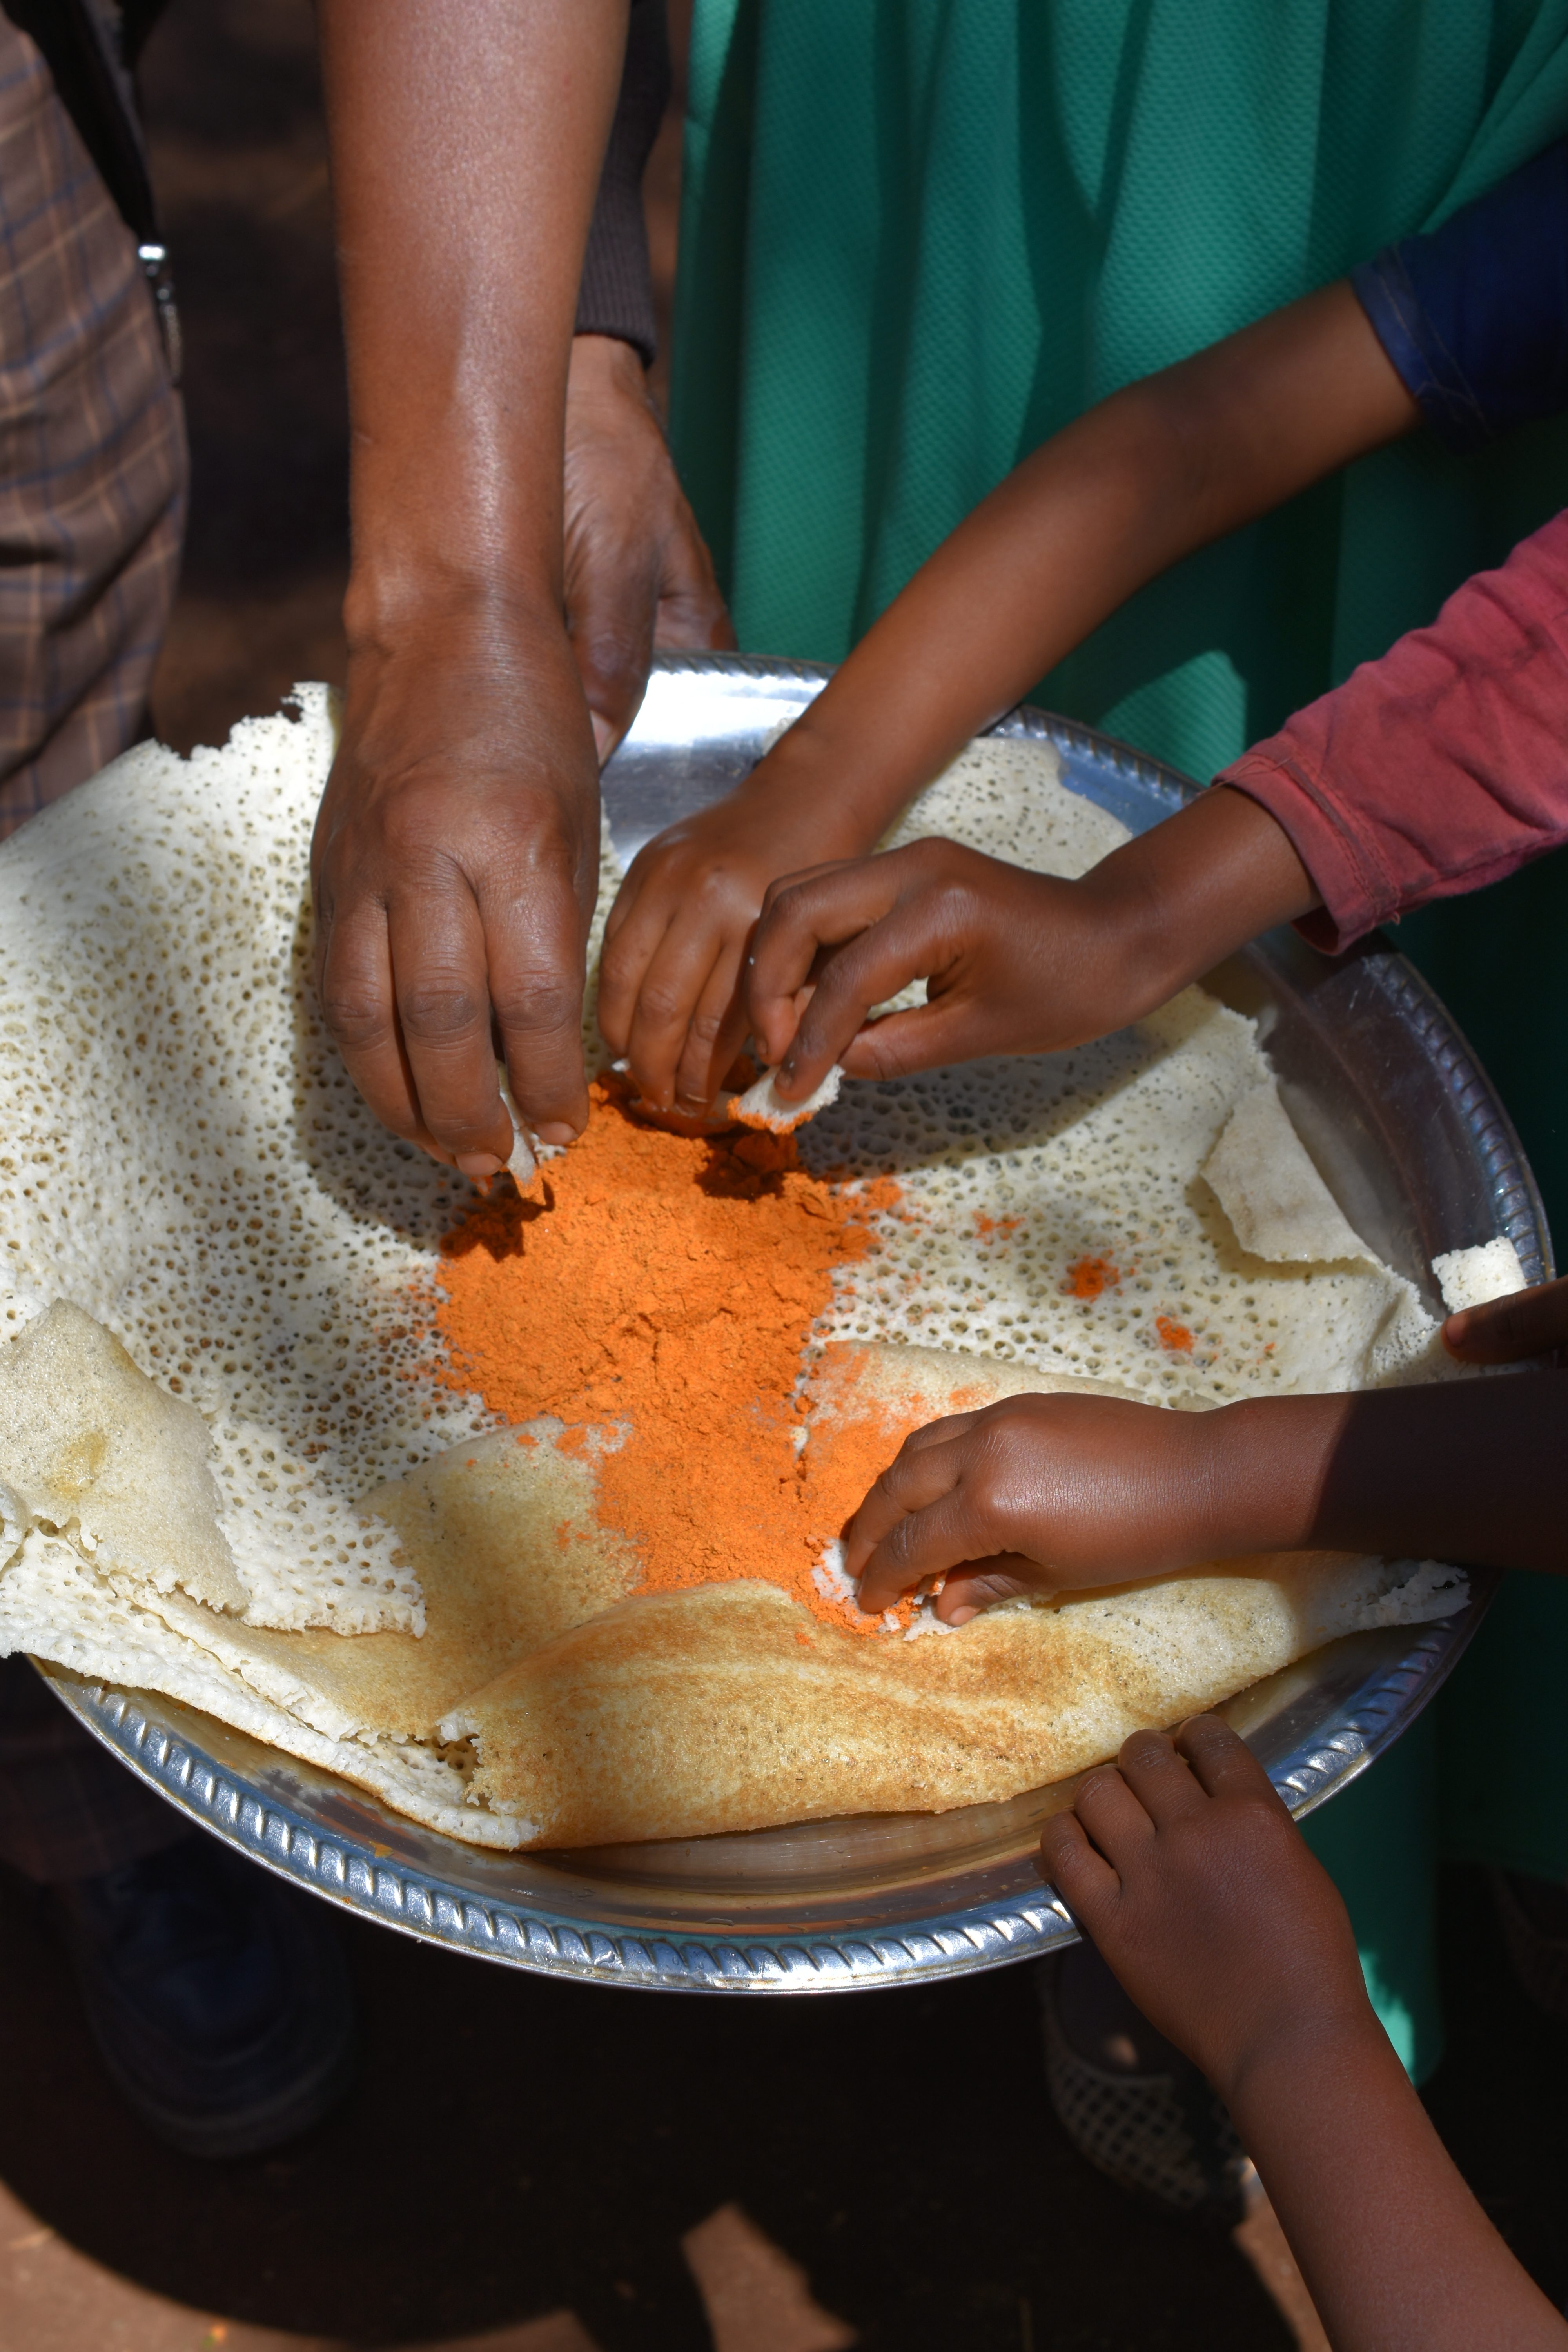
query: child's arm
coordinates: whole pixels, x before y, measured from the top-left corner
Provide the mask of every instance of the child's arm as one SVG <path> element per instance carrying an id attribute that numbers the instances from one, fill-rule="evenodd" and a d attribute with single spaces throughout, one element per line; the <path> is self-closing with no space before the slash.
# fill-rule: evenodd
<path id="1" fill-rule="evenodd" d="M 1117 850 L 1078 881 L 1035 874 L 940 838 L 771 884 L 745 973 L 745 1015 L 766 1064 L 781 1066 L 780 1092 L 798 1099 L 837 1062 L 852 1076 L 883 1077 L 986 1055 L 1067 1049 L 1142 1016 L 1268 927 L 1305 915 L 1319 904 L 1315 887 L 1282 825 L 1247 795 L 1220 787 Z M 868 1022 L 868 1013 L 918 978 L 927 981 L 927 1005 Z"/>
<path id="2" fill-rule="evenodd" d="M 1153 1732 L 1133 1735 L 1113 1766 L 1087 1776 L 1072 1810 L 1046 1822 L 1041 1864 L 1131 1998 L 1161 2032 L 1199 2066 L 1224 2101 L 1258 2170 L 1336 2352 L 1563 2352 L 1568 2328 L 1508 2251 L 1454 2167 L 1369 2004 L 1345 1907 L 1248 1749 L 1219 1719 L 1204 1716 L 1184 1726 L 1174 1743 Z"/>
<path id="3" fill-rule="evenodd" d="M 1521 542 L 1500 569 L 1463 583 L 1430 627 L 1412 632 L 1225 771 L 1208 793 L 1071 882 L 1029 875 L 939 841 L 788 877 L 770 887 L 748 971 L 748 1011 L 769 1061 L 786 1064 L 780 1094 L 799 1099 L 836 1060 L 853 1075 L 886 1076 L 987 1051 L 1063 1046 L 1137 1016 L 1268 922 L 1295 917 L 1314 944 L 1335 950 L 1399 912 L 1494 881 L 1568 838 L 1568 784 L 1560 751 L 1568 697 L 1568 511 Z M 864 1028 L 865 1012 L 917 978 L 927 978 L 933 1004 Z"/>
<path id="4" fill-rule="evenodd" d="M 1325 473 L 1413 427 L 1420 415 L 1347 281 L 1340 281 L 1098 404 L 1033 454 L 952 533 L 876 624 L 816 701 L 735 794 L 662 835 L 637 857 L 609 920 L 600 983 L 599 1021 L 608 1043 L 629 1059 L 647 1101 L 697 1111 L 710 1102 L 747 1030 L 738 983 L 748 938 L 769 882 L 821 862 L 867 854 L 913 794 L 1131 594 L 1182 556 L 1263 513 Z"/>
<path id="5" fill-rule="evenodd" d="M 1023 1592 L 1078 1590 L 1266 1552 L 1326 1549 L 1568 1572 L 1568 1522 L 1562 1510 L 1562 1464 L 1568 1441 L 1568 1378 L 1545 1370 L 1499 1380 L 1357 1393 L 1264 1398 L 1194 1413 L 1105 1398 L 1026 1395 L 934 1423 L 912 1435 L 861 1505 L 847 1530 L 846 1570 L 860 1580 L 860 1607 L 875 1614 L 931 1576 L 946 1575 L 936 1612 L 959 1624 L 985 1604 Z M 1450 1318 L 1444 1336 L 1466 1361 L 1500 1361 L 1521 1349 L 1542 1352 L 1568 1339 L 1568 1280 Z"/>

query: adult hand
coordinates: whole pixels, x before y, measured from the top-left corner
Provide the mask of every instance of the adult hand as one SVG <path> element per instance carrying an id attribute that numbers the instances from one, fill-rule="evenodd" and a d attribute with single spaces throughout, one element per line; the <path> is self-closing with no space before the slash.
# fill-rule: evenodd
<path id="1" fill-rule="evenodd" d="M 935 1613 L 961 1625 L 988 1603 L 1028 1592 L 1076 1590 L 1168 1573 L 1209 1556 L 1206 1517 L 1212 1496 L 1212 1417 L 1117 1399 L 1040 1394 L 1012 1397 L 980 1411 L 944 1417 L 912 1433 L 857 1511 L 846 1538 L 846 1570 L 860 1580 L 859 1605 L 869 1615 L 885 1610 L 930 1577 L 946 1576 Z"/>
<path id="2" fill-rule="evenodd" d="M 577 335 L 573 341 L 567 385 L 564 467 L 565 594 L 568 630 L 591 712 L 600 763 L 605 762 L 631 725 L 643 697 L 655 647 L 719 650 L 733 647 L 734 636 L 705 544 L 679 486 L 637 352 L 624 341 L 600 335 Z"/>
<path id="3" fill-rule="evenodd" d="M 495 1078 L 499 1052 L 522 1116 L 548 1141 L 568 1141 L 587 1118 L 580 1032 L 586 935 L 596 887 L 598 848 L 597 766 L 582 686 L 559 624 L 528 624 L 492 608 L 421 623 L 394 653 L 372 643 L 351 656 L 342 735 L 317 821 L 312 852 L 318 987 L 325 1018 L 353 1082 L 387 1128 L 475 1176 L 492 1174 L 510 1155 L 513 1133 Z"/>
<path id="4" fill-rule="evenodd" d="M 1348 1915 L 1330 1878 L 1307 1847 L 1263 1769 L 1237 1735 L 1214 1716 L 1194 1717 L 1173 1740 L 1154 1731 L 1137 1732 L 1122 1746 L 1118 1764 L 1088 1774 L 1071 1810 L 1047 1820 L 1041 1837 L 1041 1865 L 1134 2002 L 1165 2037 L 1194 2062 L 1228 2103 L 1237 2101 L 1252 2063 L 1292 2045 L 1321 2054 L 1331 2040 L 1387 2050 L 1369 2004 Z"/>

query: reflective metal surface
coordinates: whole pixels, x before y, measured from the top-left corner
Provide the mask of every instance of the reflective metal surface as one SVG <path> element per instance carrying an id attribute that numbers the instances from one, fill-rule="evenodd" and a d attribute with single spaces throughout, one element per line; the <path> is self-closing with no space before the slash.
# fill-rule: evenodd
<path id="1" fill-rule="evenodd" d="M 1071 1785 L 938 1816 L 868 1817 L 689 1842 L 570 1853 L 497 1855 L 420 1829 L 347 1784 L 159 1696 L 105 1690 L 48 1667 L 53 1685 L 90 1729 L 193 1818 L 280 1874 L 384 1924 L 514 1966 L 594 1981 L 675 1990 L 819 1991 L 895 1984 L 999 1965 L 1072 1940 L 1075 1930 L 1039 1878 L 1034 1857 L 1040 1820 L 1070 1799 Z M 1434 1254 L 1509 1234 L 1531 1280 L 1552 1272 L 1540 1200 L 1505 1115 L 1436 999 L 1409 967 L 1377 943 L 1329 961 L 1281 932 L 1237 957 L 1210 984 L 1259 1021 L 1294 1119 L 1352 1224 L 1436 1306 L 1428 1265 Z M 1483 1577 L 1469 1609 L 1436 1626 L 1352 1636 L 1241 1696 L 1227 1710 L 1298 1814 L 1339 1791 L 1411 1722 L 1458 1660 L 1490 1593 Z M 688 656 L 660 662 L 637 727 L 605 774 L 605 799 L 617 847 L 626 858 L 665 824 L 725 793 L 751 766 L 771 733 L 804 708 L 826 675 L 816 667 L 740 657 Z M 1061 752 L 1065 781 L 1140 829 L 1179 806 L 1195 786 L 1087 730 L 1023 710 L 997 731 L 1047 739 Z"/>

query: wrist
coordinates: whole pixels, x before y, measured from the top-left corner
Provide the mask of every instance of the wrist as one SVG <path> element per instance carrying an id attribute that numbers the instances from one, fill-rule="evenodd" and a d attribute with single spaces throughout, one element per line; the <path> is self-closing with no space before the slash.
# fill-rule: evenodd
<path id="1" fill-rule="evenodd" d="M 813 864 L 864 856 L 873 851 L 903 803 L 896 801 L 887 814 L 875 793 L 868 796 L 858 764 L 812 729 L 810 706 L 731 794 L 734 803 L 753 813 L 764 825 L 783 817 L 792 829 L 811 831 Z"/>
<path id="2" fill-rule="evenodd" d="M 567 644 L 558 588 L 527 563 L 478 566 L 466 559 L 426 551 L 423 555 L 407 546 L 355 558 L 344 599 L 343 620 L 351 671 L 393 659 L 423 661 L 476 657 L 475 648 L 490 648 L 488 656 L 513 663 L 520 655 L 549 659 Z"/>
<path id="3" fill-rule="evenodd" d="M 1107 930 L 1121 1022 L 1152 1010 L 1260 932 L 1279 923 L 1295 919 L 1320 903 L 1319 893 L 1283 829 L 1267 811 L 1242 793 L 1220 785 L 1206 792 L 1173 815 L 1110 854 L 1082 880 Z"/>
<path id="4" fill-rule="evenodd" d="M 1225 1559 L 1310 1548 L 1316 1539 L 1319 1498 L 1344 1409 L 1342 1397 L 1315 1396 L 1247 1399 L 1191 1417 L 1200 1459 L 1195 1482 L 1197 1508 L 1207 1558 Z"/>
<path id="5" fill-rule="evenodd" d="M 1391 2070 L 1400 2087 L 1408 2092 L 1408 2080 L 1358 1980 L 1330 2006 L 1300 2007 L 1243 2032 L 1234 2050 L 1207 2072 L 1248 2151 L 1260 2158 L 1280 2135 L 1281 2118 L 1287 2118 L 1286 2130 L 1304 2128 L 1314 2112 L 1342 2116 L 1353 2103 L 1346 2100 L 1346 2084 L 1353 2085 L 1358 2097 Z"/>
<path id="6" fill-rule="evenodd" d="M 642 406 L 649 405 L 647 371 L 637 347 L 619 338 L 602 332 L 574 333 L 571 346 L 568 377 L 568 401 L 582 396 L 633 397 Z"/>

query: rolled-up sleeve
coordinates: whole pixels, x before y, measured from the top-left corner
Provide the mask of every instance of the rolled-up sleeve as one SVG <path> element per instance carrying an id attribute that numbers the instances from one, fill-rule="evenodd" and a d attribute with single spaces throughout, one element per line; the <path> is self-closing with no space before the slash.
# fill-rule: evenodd
<path id="1" fill-rule="evenodd" d="M 1335 952 L 1377 925 L 1424 904 L 1486 886 L 1568 840 L 1568 511 L 1521 543 L 1500 570 L 1473 576 L 1447 602 L 1433 626 L 1412 633 L 1215 777 L 1265 806 L 1289 835 L 1324 903 L 1299 927 L 1313 944 Z"/>
<path id="2" fill-rule="evenodd" d="M 1436 436 L 1459 451 L 1477 449 L 1520 425 L 1568 406 L 1568 141 L 1559 141 L 1432 232 L 1389 247 L 1352 273 L 1351 282 L 1389 358 Z"/>

